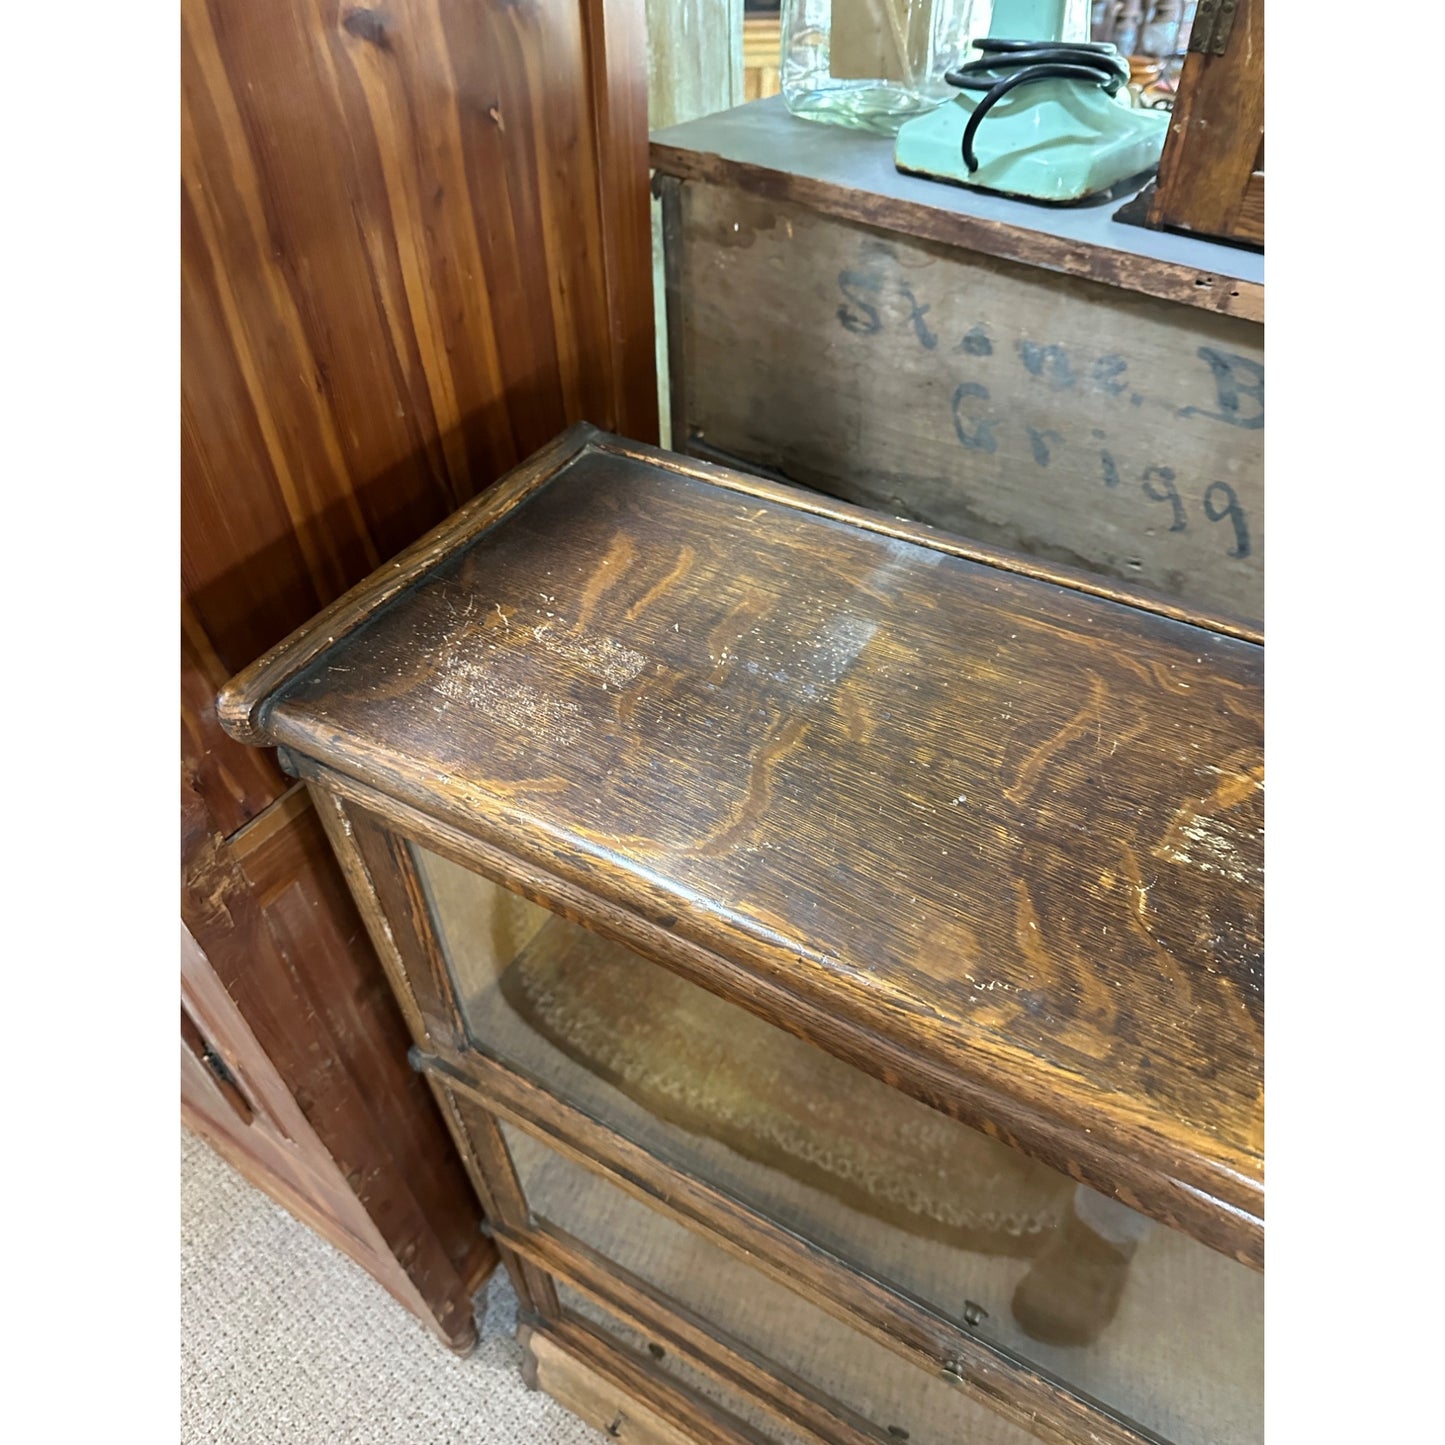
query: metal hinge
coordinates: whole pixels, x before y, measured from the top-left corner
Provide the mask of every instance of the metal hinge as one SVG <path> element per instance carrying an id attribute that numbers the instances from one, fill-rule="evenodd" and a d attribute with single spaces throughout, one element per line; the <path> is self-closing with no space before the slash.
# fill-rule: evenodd
<path id="1" fill-rule="evenodd" d="M 203 1062 L 216 1078 L 222 1083 L 242 1093 L 239 1083 L 223 1059 L 210 1045 L 205 1044 L 201 1056 Z"/>
<path id="2" fill-rule="evenodd" d="M 1218 55 L 1224 55 L 1240 0 L 1199 0 L 1196 16 L 1191 32 L 1188 48 L 1190 52 Z"/>

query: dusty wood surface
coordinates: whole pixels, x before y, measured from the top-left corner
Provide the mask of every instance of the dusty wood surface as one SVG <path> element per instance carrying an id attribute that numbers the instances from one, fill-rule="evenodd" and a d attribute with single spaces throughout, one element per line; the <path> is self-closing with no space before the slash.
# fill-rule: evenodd
<path id="1" fill-rule="evenodd" d="M 668 261 L 674 446 L 761 469 L 851 500 L 981 540 L 1147 586 L 1200 607 L 1258 620 L 1264 615 L 1263 332 L 1260 326 L 825 216 L 795 203 L 761 199 L 731 187 L 687 182 L 676 198 Z"/>
<path id="2" fill-rule="evenodd" d="M 1120 223 L 1113 218 L 1123 197 L 1099 199 L 1081 206 L 1046 207 L 900 173 L 893 164 L 891 139 L 790 117 L 779 96 L 654 133 L 650 153 L 653 169 L 668 176 L 727 185 L 772 201 L 795 203 L 832 216 L 1104 283 L 1137 293 L 1258 321 L 1263 320 L 1263 268 L 1260 256 L 1209 240 Z"/>
<path id="3" fill-rule="evenodd" d="M 762 1012 L 768 990 L 811 1011 L 777 1018 L 924 1099 L 1025 1147 L 1142 1210 L 1257 1264 L 1262 1252 L 1262 648 L 1184 623 L 955 557 L 938 548 L 807 514 L 796 493 L 737 475 L 710 486 L 661 458 L 589 448 L 531 494 L 530 503 L 419 578 L 400 604 L 371 613 L 362 597 L 348 605 L 371 622 L 318 655 L 302 638 L 293 655 L 316 660 L 268 705 L 256 700 L 259 674 L 281 685 L 277 661 L 233 685 L 225 713 L 277 740 L 657 926 L 668 960 L 696 946 L 736 968 L 739 1001 Z"/>
<path id="4" fill-rule="evenodd" d="M 1150 224 L 1177 228 L 1202 235 L 1264 244 L 1264 196 L 1262 154 L 1264 138 L 1264 0 L 1237 0 L 1231 32 L 1223 55 L 1190 51 L 1185 61 L 1149 214 Z"/>

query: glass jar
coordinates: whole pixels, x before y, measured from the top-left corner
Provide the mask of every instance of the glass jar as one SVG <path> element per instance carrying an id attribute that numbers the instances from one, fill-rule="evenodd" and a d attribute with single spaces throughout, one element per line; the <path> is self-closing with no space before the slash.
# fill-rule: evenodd
<path id="1" fill-rule="evenodd" d="M 908 118 L 936 108 L 957 93 L 942 78 L 966 58 L 971 36 L 987 34 L 994 0 L 782 0 L 782 91 L 787 108 L 799 117 L 892 134 Z"/>
<path id="2" fill-rule="evenodd" d="M 782 0 L 782 92 L 789 111 L 801 117 L 892 134 L 909 118 L 937 108 L 959 93 L 944 80 L 944 75 L 973 57 L 972 39 L 992 34 L 1004 38 L 1076 41 L 1089 39 L 1090 0 Z"/>

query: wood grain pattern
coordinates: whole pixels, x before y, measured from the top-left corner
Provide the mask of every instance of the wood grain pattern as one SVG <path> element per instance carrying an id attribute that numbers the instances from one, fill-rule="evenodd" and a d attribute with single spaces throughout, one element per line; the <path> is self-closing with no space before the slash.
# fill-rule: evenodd
<path id="1" fill-rule="evenodd" d="M 674 447 L 762 471 L 986 542 L 1053 558 L 1179 597 L 1197 608 L 1263 617 L 1264 535 L 1264 335 L 1258 325 L 815 213 L 804 207 L 705 183 L 662 182 L 677 213 L 668 233 L 669 353 Z"/>
<path id="2" fill-rule="evenodd" d="M 975 1081 L 961 1094 L 955 1076 L 880 1033 L 840 1018 L 826 1006 L 801 997 L 785 983 L 743 969 L 714 951 L 679 936 L 671 912 L 658 920 L 642 912 L 635 902 L 612 902 L 513 852 L 506 851 L 341 774 L 288 753 L 315 790 L 343 802 L 348 823 L 358 835 L 375 831 L 379 845 L 393 831 L 571 920 L 631 948 L 886 1082 L 1105 1193 L 1122 1190 L 1139 1198 L 1141 1211 L 1222 1251 L 1259 1264 L 1262 1258 L 1262 1221 L 1176 1180 L 1155 1161 L 1126 1159 L 1059 1117 L 1028 1107 L 1011 1092 Z M 426 988 L 431 968 L 421 953 L 409 962 L 398 993 L 409 1010 L 418 1008 L 414 979 Z M 465 1075 L 480 1046 L 474 1039 L 464 1055 L 449 1056 L 449 1063 Z M 429 928 L 428 919 L 418 916 L 403 925 L 414 930 Z M 373 890 L 369 907 L 382 911 Z"/>
<path id="3" fill-rule="evenodd" d="M 1236 238 L 1263 247 L 1265 232 L 1265 202 L 1264 171 L 1258 170 L 1252 172 L 1245 186 L 1244 194 L 1232 222 L 1233 233 Z"/>
<path id="4" fill-rule="evenodd" d="M 645 196 L 645 102 L 632 75 L 642 0 L 470 5 L 454 0 L 409 0 L 373 7 L 330 0 L 184 0 L 181 9 L 183 915 L 212 957 L 257 1041 L 420 1283 L 421 1309 L 440 1313 L 456 1340 L 471 1330 L 466 1255 L 493 1253 L 476 1235 L 480 1217 L 431 1096 L 402 1063 L 408 1036 L 312 811 L 266 753 L 239 746 L 217 726 L 214 694 L 230 672 L 287 634 L 574 419 L 609 416 L 621 431 L 656 436 Z M 406 1274 L 384 1250 L 377 1268 Z"/>
<path id="5" fill-rule="evenodd" d="M 646 0 L 647 58 L 649 85 L 648 126 L 656 130 L 735 105 L 743 98 L 745 29 L 744 0 Z"/>
<path id="6" fill-rule="evenodd" d="M 192 1048 L 183 1044 L 181 1060 L 182 1121 L 203 1137 L 243 1175 L 371 1273 L 403 1305 L 419 1316 L 450 1347 L 465 1351 L 476 1341 L 475 1327 L 468 1310 L 449 1315 L 436 1309 L 436 1279 L 416 1281 L 399 1265 L 390 1242 L 298 1104 L 288 1084 L 271 1061 L 192 934 L 183 927 L 181 957 L 182 1008 L 205 1047 L 222 1060 L 247 1108 L 238 1114 L 233 1100 Z M 489 1240 L 473 1236 L 461 1286 L 453 1290 L 465 1303 L 490 1270 L 496 1250 Z"/>
<path id="7" fill-rule="evenodd" d="M 839 1027 L 876 1039 L 867 1068 L 945 1110 L 979 1122 L 972 1100 L 989 1097 L 987 1126 L 1101 1187 L 1256 1264 L 1262 1243 L 1261 648 L 1246 642 L 806 513 L 779 489 L 725 490 L 648 461 L 594 449 L 564 468 L 505 523 L 491 528 L 284 687 L 264 720 L 271 737 L 655 925 L 670 940 L 663 961 L 696 946 Z"/>
<path id="8" fill-rule="evenodd" d="M 1264 0 L 1238 0 L 1225 54 L 1219 55 L 1190 51 L 1185 60 L 1149 214 L 1149 224 L 1262 245 L 1264 237 L 1263 151 L 1264 133 Z"/>
<path id="9" fill-rule="evenodd" d="M 267 1120 L 304 1120 L 283 1127 L 295 1144 L 292 1168 L 278 1166 L 276 1154 L 244 1142 L 229 1155 L 262 1188 L 285 1188 L 287 1203 L 316 1186 L 300 1218 L 330 1221 L 321 1232 L 372 1241 L 356 1257 L 452 1346 L 467 1350 L 476 1339 L 470 1299 L 496 1257 L 479 1233 L 480 1216 L 427 1088 L 405 1065 L 406 1031 L 372 953 L 355 947 L 361 926 L 304 793 L 298 791 L 229 843 L 212 835 L 196 795 L 183 791 L 182 916 L 243 1031 L 250 1053 L 243 1059 L 224 1059 L 238 1077 L 262 1077 L 274 1083 Z"/>
<path id="10" fill-rule="evenodd" d="M 780 92 L 781 42 L 781 23 L 779 15 L 757 14 L 744 18 L 743 27 L 744 99 L 749 101 L 765 98 Z"/>
<path id="11" fill-rule="evenodd" d="M 543 1390 L 605 1436 L 639 1445 L 772 1445 L 762 1436 L 726 1415 L 715 1406 L 648 1371 L 594 1331 L 568 1320 L 519 1330 L 519 1340 L 530 1364 L 523 1365 Z"/>
<path id="12" fill-rule="evenodd" d="M 324 1 L 186 0 L 182 8 L 182 576 L 197 626 L 228 673 L 272 644 L 560 430 L 586 415 L 648 441 L 657 436 L 645 179 L 645 97 L 631 78 L 642 0 L 479 6 L 411 0 L 376 10 Z M 221 739 L 224 766 L 239 774 L 245 755 Z"/>

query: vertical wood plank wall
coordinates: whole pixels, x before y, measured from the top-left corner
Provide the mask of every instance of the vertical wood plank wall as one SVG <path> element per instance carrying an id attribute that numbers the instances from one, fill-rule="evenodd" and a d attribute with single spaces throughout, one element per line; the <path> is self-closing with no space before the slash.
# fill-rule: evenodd
<path id="1" fill-rule="evenodd" d="M 310 807 L 268 756 L 230 742 L 214 723 L 213 695 L 226 678 L 567 425 L 582 418 L 646 441 L 658 438 L 647 193 L 645 0 L 391 0 L 373 7 L 336 0 L 182 0 L 182 916 L 265 1052 L 410 1275 L 437 1320 L 454 1321 L 480 1223 L 470 1189 L 428 1091 L 401 1066 L 407 1036 Z"/>

